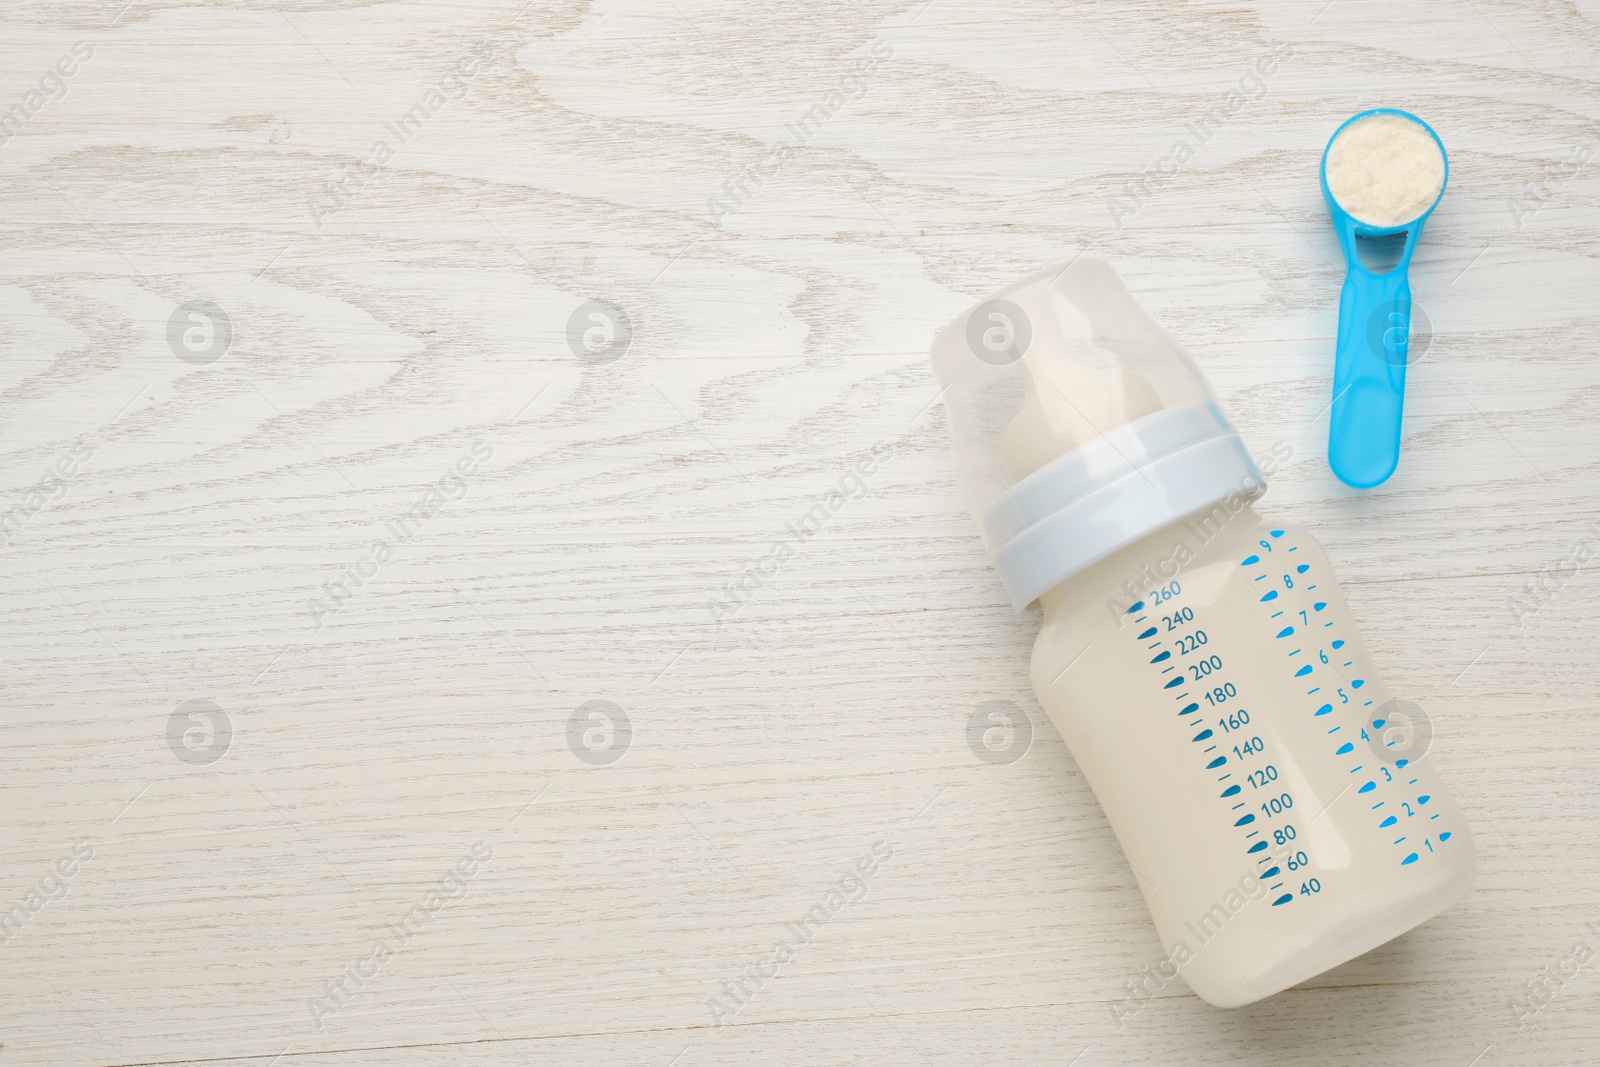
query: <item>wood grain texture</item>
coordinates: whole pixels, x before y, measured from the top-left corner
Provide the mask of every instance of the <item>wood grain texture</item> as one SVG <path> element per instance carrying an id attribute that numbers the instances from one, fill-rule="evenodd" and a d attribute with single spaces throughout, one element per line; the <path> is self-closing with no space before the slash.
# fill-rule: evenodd
<path id="1" fill-rule="evenodd" d="M 0 108 L 26 104 L 0 149 L 0 512 L 25 513 L 0 549 L 0 639 L 7 698 L 0 758 L 0 908 L 50 896 L 0 947 L 0 1064 L 788 1064 L 1592 1064 L 1600 1032 L 1592 962 L 1525 1021 L 1511 1002 L 1600 938 L 1599 658 L 1600 314 L 1600 4 L 1496 1 L 980 4 L 274 0 L 11 0 L 0 14 Z M 1464 799 L 1481 854 L 1479 883 L 1465 902 L 1410 935 L 1263 1004 L 1218 1012 L 1173 984 L 1129 1014 L 1126 985 L 1161 949 L 1100 809 L 1027 687 L 1035 617 L 1011 613 L 958 494 L 926 350 L 935 329 L 995 287 L 1084 251 L 1111 259 L 1143 304 L 1190 347 L 1254 449 L 1292 448 L 1262 509 L 1308 525 L 1326 544 L 1391 686 L 1430 712 L 1440 768 Z M 1315 179 L 1325 138 L 1354 110 L 1402 106 L 1428 117 L 1451 151 L 1451 184 L 1411 270 L 1433 337 L 1410 379 L 1402 468 L 1377 492 L 1344 490 L 1322 460 L 1341 264 Z M 878 842 L 894 850 L 854 900 L 722 1026 L 707 1006 Z M 795 556 L 720 624 L 709 604 L 880 441 L 894 454 Z M 478 843 L 493 855 L 333 1014 L 308 1007 Z M 972 709 L 1001 698 L 1035 715 L 1033 747 L 1009 766 L 977 760 L 965 736 Z M 620 761 L 594 767 L 569 748 L 569 717 L 591 699 L 624 708 L 632 735 Z M 176 357 L 168 319 L 197 299 L 221 307 L 233 332 L 224 356 L 203 366 Z M 170 717 L 189 700 L 213 701 L 232 731 L 221 759 L 187 764 L 168 743 Z M 624 309 L 632 340 L 614 363 L 577 358 L 568 321 L 590 299 Z M 388 533 L 475 444 L 492 453 L 403 541 Z M 1221 106 L 1226 117 L 1187 163 L 1116 207 L 1188 129 Z M 394 550 L 335 612 L 308 607 L 386 537 Z M 826 115 L 778 165 L 769 159 L 821 103 Z M 76 844 L 94 855 L 58 881 L 50 873 Z M 388 131 L 420 103 L 428 113 L 403 141 Z M 83 451 L 62 492 L 46 472 Z"/>

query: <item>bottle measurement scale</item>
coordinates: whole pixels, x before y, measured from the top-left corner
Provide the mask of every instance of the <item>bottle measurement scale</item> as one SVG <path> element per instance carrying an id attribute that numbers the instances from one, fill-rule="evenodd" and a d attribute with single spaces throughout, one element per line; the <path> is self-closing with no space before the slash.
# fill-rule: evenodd
<path id="1" fill-rule="evenodd" d="M 1203 615 L 1184 596 L 1179 579 L 1160 585 L 1127 609 L 1163 690 L 1172 692 L 1177 712 L 1203 770 L 1212 775 L 1247 856 L 1257 856 L 1257 878 L 1267 883 L 1273 907 L 1322 893 L 1325 883 L 1306 852 L 1297 846 L 1300 830 L 1293 821 L 1297 798 L 1281 779 L 1270 740 L 1251 730 L 1250 696 L 1231 678 L 1221 653 L 1212 650 Z M 1369 731 L 1383 731 L 1387 721 L 1376 715 L 1363 678 L 1350 676 L 1354 663 L 1345 651 L 1349 636 L 1340 634 L 1317 593 L 1320 582 L 1310 558 L 1280 529 L 1272 529 L 1257 550 L 1240 561 L 1257 587 L 1257 596 L 1295 684 L 1305 685 L 1305 713 L 1326 723 L 1330 751 L 1347 765 L 1355 792 L 1368 804 L 1380 829 L 1392 830 L 1396 863 L 1409 867 L 1452 839 L 1452 831 L 1434 827 L 1442 814 L 1426 811 L 1433 796 L 1416 790 L 1420 780 L 1406 771 L 1407 759 L 1388 762 L 1374 758 Z"/>
<path id="2" fill-rule="evenodd" d="M 1337 632 L 1333 620 L 1324 614 L 1329 604 L 1315 593 L 1327 577 L 1317 575 L 1309 554 L 1297 556 L 1301 546 L 1283 538 L 1286 530 L 1274 529 L 1259 543 L 1261 549 L 1240 561 L 1261 591 L 1259 602 L 1269 613 L 1269 621 L 1276 627 L 1275 639 L 1284 642 L 1295 680 L 1303 684 L 1314 717 L 1325 721 L 1330 750 L 1347 765 L 1356 794 L 1367 803 L 1379 828 L 1393 832 L 1391 847 L 1400 866 L 1412 866 L 1452 839 L 1453 831 L 1437 826 L 1442 812 L 1427 809 L 1433 796 L 1418 789 L 1420 780 L 1406 769 L 1409 761 L 1400 757 L 1391 762 L 1376 756 L 1372 734 L 1387 726 L 1369 692 L 1363 692 L 1367 680 L 1351 675 L 1354 663 L 1345 651 L 1349 636 Z"/>
<path id="3" fill-rule="evenodd" d="M 1324 883 L 1312 872 L 1309 855 L 1295 846 L 1299 833 L 1289 814 L 1296 810 L 1296 797 L 1280 778 L 1272 742 L 1250 729 L 1251 713 L 1244 702 L 1251 699 L 1230 676 L 1221 653 L 1210 651 L 1204 614 L 1184 597 L 1180 580 L 1174 580 L 1152 590 L 1126 610 L 1135 623 L 1137 640 L 1144 644 L 1161 689 L 1172 694 L 1179 723 L 1195 750 L 1194 760 L 1215 780 L 1218 798 L 1239 835 L 1242 852 L 1256 861 L 1255 877 L 1267 884 L 1272 906 L 1279 907 L 1321 892 Z"/>

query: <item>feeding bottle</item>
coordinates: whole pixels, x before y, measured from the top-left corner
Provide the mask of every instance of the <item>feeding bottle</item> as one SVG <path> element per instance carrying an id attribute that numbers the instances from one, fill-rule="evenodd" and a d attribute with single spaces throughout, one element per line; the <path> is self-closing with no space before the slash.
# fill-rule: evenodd
<path id="1" fill-rule="evenodd" d="M 960 482 L 1010 599 L 1019 611 L 1037 600 L 1045 616 L 1030 662 L 1033 686 L 1107 815 L 1152 913 L 1164 954 L 1157 968 L 1216 1006 L 1237 1006 L 1271 995 L 1384 943 L 1439 913 L 1467 891 L 1475 868 L 1469 828 L 1425 754 L 1427 731 L 1414 706 L 1395 703 L 1358 632 L 1324 550 L 1306 530 L 1254 510 L 1266 486 L 1261 471 L 1191 360 L 1130 296 L 1108 264 L 1082 258 L 1023 279 L 963 314 L 938 335 L 931 356 L 944 393 Z"/>

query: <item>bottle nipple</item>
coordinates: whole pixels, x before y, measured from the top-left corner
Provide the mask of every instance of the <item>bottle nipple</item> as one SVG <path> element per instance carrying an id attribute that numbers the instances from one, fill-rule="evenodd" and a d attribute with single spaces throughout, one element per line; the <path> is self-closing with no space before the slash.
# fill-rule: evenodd
<path id="1" fill-rule="evenodd" d="M 1016 482 L 1064 454 L 1084 446 L 1114 428 L 1153 413 L 1163 407 L 1155 390 L 1142 376 L 1119 367 L 1107 356 L 1105 367 L 1099 368 L 1046 351 L 1035 351 L 1021 361 L 1025 393 L 1022 407 L 1006 428 L 1002 448 L 1008 475 Z"/>

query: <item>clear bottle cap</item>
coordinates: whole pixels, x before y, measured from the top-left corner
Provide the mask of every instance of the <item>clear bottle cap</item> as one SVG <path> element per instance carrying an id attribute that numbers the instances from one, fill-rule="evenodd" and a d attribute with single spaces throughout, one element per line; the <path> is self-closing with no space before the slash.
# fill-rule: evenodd
<path id="1" fill-rule="evenodd" d="M 1158 528 L 1234 496 L 1248 500 L 1265 490 L 1265 481 L 1192 360 L 1132 298 L 1108 263 L 1082 257 L 1024 278 L 963 313 L 936 337 L 931 356 L 946 404 L 960 483 L 1012 602 L 1019 610 L 1079 570 Z"/>

